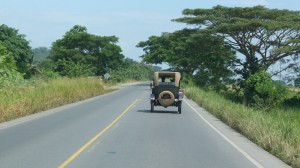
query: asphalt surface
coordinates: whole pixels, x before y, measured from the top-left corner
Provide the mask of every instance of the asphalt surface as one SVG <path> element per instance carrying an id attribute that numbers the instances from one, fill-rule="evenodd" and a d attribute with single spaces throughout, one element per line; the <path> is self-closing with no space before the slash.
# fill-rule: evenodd
<path id="1" fill-rule="evenodd" d="M 160 107 L 155 107 L 155 112 L 151 113 L 149 100 L 150 90 L 148 84 L 123 85 L 120 90 L 84 101 L 50 110 L 34 115 L 9 122 L 0 124 L 0 168 L 51 168 L 55 167 L 102 168 L 178 168 L 245 168 L 262 167 L 279 168 L 288 166 L 281 161 L 255 145 L 228 127 L 191 101 L 185 98 L 182 109 L 182 114 L 178 114 L 175 107 L 166 108 Z"/>

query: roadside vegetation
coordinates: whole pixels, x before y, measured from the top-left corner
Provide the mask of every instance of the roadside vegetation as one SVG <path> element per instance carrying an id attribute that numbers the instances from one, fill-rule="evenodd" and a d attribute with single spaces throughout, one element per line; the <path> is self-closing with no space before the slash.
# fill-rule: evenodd
<path id="1" fill-rule="evenodd" d="M 22 86 L 16 87 L 12 87 L 8 89 L 2 90 L 0 93 L 0 122 L 4 122 L 21 117 L 56 107 L 67 104 L 82 100 L 100 95 L 109 91 L 105 90 L 103 84 L 99 82 L 99 79 L 95 78 L 58 78 L 56 79 L 52 79 L 48 81 L 39 80 L 33 81 Z"/>
<path id="2" fill-rule="evenodd" d="M 216 92 L 212 90 L 202 89 L 196 86 L 189 85 L 185 87 L 185 92 L 188 97 L 196 102 L 201 106 L 234 129 L 241 133 L 254 142 L 268 151 L 294 167 L 300 167 L 300 118 L 299 107 L 286 105 L 282 105 L 267 111 L 255 109 L 233 101 L 228 99 L 225 95 Z"/>
<path id="3" fill-rule="evenodd" d="M 186 24 L 186 28 L 173 32 L 162 33 L 161 36 L 152 36 L 136 45 L 144 50 L 143 61 L 151 64 L 166 63 L 170 66 L 170 70 L 180 71 L 184 79 L 183 85 L 188 96 L 224 122 L 285 162 L 294 167 L 300 167 L 300 93 L 296 91 L 300 86 L 300 38 L 300 18 L 299 11 L 294 11 L 274 9 L 269 9 L 262 6 L 246 7 L 232 7 L 216 6 L 211 9 L 183 9 L 183 17 L 175 19 L 173 21 Z"/>
<path id="4" fill-rule="evenodd" d="M 109 92 L 110 90 L 108 86 L 121 82 L 147 80 L 153 72 L 152 67 L 125 57 L 121 53 L 121 48 L 117 44 L 118 38 L 114 36 L 101 36 L 89 34 L 84 26 L 75 25 L 70 31 L 67 31 L 63 38 L 55 41 L 50 49 L 43 47 L 32 49 L 29 44 L 24 35 L 19 34 L 17 30 L 6 25 L 0 25 L 0 119 L 0 123 L 43 111 L 49 109 L 93 97 Z M 103 77 L 107 72 L 110 77 L 106 79 Z"/>

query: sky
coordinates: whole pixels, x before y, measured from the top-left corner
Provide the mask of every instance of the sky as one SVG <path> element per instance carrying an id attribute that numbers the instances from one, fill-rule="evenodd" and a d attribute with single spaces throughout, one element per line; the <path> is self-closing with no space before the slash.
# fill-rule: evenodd
<path id="1" fill-rule="evenodd" d="M 205 8 L 209 9 L 217 5 L 232 7 L 250 7 L 258 5 L 262 5 L 268 8 L 287 9 L 289 10 L 300 11 L 300 0 L 183 0 L 105 0 L 15 0 L 0 0 L 0 23 L 19 30 L 19 33 L 25 35 L 26 40 L 30 41 L 31 48 L 44 47 L 51 47 L 52 43 L 59 39 L 75 25 L 85 26 L 89 33 L 101 36 L 117 36 L 124 55 L 129 58 L 140 61 L 140 57 L 143 53 L 142 49 L 135 46 L 140 42 L 147 40 L 150 36 L 155 35 L 159 36 L 164 32 L 173 32 L 181 29 L 186 26 L 182 23 L 173 22 L 170 20 L 182 17 L 182 10 L 188 8 L 192 9 L 199 8 Z"/>

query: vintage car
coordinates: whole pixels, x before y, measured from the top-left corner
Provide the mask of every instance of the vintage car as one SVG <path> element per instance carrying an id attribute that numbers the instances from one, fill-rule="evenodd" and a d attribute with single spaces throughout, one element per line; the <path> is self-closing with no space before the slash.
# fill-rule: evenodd
<path id="1" fill-rule="evenodd" d="M 174 106 L 178 107 L 178 113 L 181 114 L 182 102 L 184 95 L 184 93 L 182 89 L 180 89 L 180 82 L 181 74 L 178 72 L 168 72 L 164 71 L 160 72 L 154 72 L 153 78 L 153 82 L 149 84 L 152 90 L 152 94 L 150 95 L 151 111 L 152 113 L 154 110 L 154 106 L 162 106 L 166 108 L 170 106 Z"/>

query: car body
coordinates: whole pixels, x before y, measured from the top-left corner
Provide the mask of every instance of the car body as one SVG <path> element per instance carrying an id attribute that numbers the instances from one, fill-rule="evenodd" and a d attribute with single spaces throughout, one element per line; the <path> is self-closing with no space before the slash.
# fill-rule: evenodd
<path id="1" fill-rule="evenodd" d="M 155 106 L 162 106 L 166 108 L 170 106 L 174 106 L 178 107 L 178 113 L 181 114 L 182 102 L 184 95 L 183 91 L 180 87 L 180 84 L 181 74 L 178 72 L 160 71 L 162 72 L 154 72 L 153 77 L 153 81 L 150 85 L 152 92 L 150 96 L 151 112 L 153 112 Z"/>

